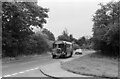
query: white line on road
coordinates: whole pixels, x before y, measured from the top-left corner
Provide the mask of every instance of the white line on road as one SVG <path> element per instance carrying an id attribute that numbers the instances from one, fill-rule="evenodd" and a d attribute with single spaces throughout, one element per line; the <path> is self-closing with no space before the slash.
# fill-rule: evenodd
<path id="1" fill-rule="evenodd" d="M 23 71 L 16 73 L 9 75 L 2 76 L 5 77 L 10 77 L 16 75 L 23 73 L 29 72 L 30 71 L 39 69 L 39 67 L 35 67 L 35 68 Z"/>

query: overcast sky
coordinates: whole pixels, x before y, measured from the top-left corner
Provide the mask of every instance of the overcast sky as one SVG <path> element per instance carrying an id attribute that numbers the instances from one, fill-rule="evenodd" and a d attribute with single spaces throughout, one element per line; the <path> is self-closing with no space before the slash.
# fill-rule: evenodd
<path id="1" fill-rule="evenodd" d="M 39 5 L 45 8 L 49 8 L 50 10 L 48 14 L 49 16 L 49 18 L 47 18 L 47 24 L 44 24 L 44 27 L 50 30 L 55 36 L 56 38 L 59 34 L 60 36 L 65 28 L 67 29 L 69 34 L 73 34 L 73 37 L 78 38 L 82 37 L 83 36 L 90 35 L 91 37 L 92 33 L 92 26 L 93 28 L 92 16 L 99 7 L 98 5 L 100 2 L 104 3 L 112 1 L 110 0 L 38 0 L 38 5 Z"/>

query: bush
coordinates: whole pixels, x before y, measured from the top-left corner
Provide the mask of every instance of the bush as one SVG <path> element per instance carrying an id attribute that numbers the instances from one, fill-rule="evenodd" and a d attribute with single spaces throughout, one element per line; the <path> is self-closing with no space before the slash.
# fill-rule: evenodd
<path id="1" fill-rule="evenodd" d="M 34 34 L 30 36 L 26 39 L 20 42 L 21 41 L 13 43 L 12 44 L 11 48 L 9 45 L 8 48 L 5 48 L 4 46 L 4 48 L 3 51 L 3 56 L 2 57 L 8 56 L 9 57 L 15 57 L 19 55 L 24 55 L 37 54 L 41 54 L 48 51 L 52 48 L 51 45 L 50 41 L 48 40 L 44 34 Z M 8 49 L 6 50 L 4 50 L 4 49 Z"/>
<path id="2" fill-rule="evenodd" d="M 73 50 L 79 49 L 81 47 L 77 44 L 73 44 Z"/>
<path id="3" fill-rule="evenodd" d="M 44 52 L 49 51 L 50 47 L 49 40 L 47 39 L 46 38 L 44 35 L 40 34 L 36 34 L 32 35 L 28 42 L 26 44 L 26 51 L 31 54 L 37 53 L 35 54 L 40 54 Z"/>
<path id="4" fill-rule="evenodd" d="M 119 22 L 120 18 L 118 17 L 120 17 L 119 12 L 120 14 L 120 8 L 119 10 L 120 6 L 117 4 L 120 4 L 120 1 L 116 2 L 110 2 L 106 4 L 105 5 L 101 4 L 100 5 L 101 8 L 97 10 L 94 16 L 93 17 L 94 26 L 93 28 L 93 32 L 94 48 L 96 50 L 101 50 L 102 52 L 102 54 L 110 56 L 118 56 L 119 54 L 119 44 L 120 46 L 119 39 L 119 33 L 120 29 L 119 27 L 120 23 Z"/>

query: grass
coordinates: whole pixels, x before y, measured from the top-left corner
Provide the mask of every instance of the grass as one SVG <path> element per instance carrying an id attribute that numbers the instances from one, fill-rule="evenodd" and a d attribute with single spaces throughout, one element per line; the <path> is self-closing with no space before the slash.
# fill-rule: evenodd
<path id="1" fill-rule="evenodd" d="M 41 53 L 43 54 L 38 54 L 26 55 L 21 55 L 14 57 L 5 57 L 1 59 L 0 60 L 2 60 L 3 65 L 5 63 L 13 63 L 19 61 L 23 61 L 27 60 L 25 61 L 39 57 L 45 56 L 49 54 L 47 53 Z"/>
<path id="2" fill-rule="evenodd" d="M 109 77 L 107 78 L 111 77 L 110 78 L 114 77 L 118 77 L 118 60 L 113 58 L 101 56 L 102 55 L 95 53 L 91 53 L 93 54 L 89 54 L 84 56 L 77 59 L 71 60 L 73 61 L 66 62 L 62 64 L 61 65 L 62 68 L 68 71 L 78 74 L 93 76 L 102 77 Z"/>

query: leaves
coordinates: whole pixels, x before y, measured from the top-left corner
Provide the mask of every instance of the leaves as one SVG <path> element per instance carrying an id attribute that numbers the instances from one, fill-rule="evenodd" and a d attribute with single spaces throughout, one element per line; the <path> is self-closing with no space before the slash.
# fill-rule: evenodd
<path id="1" fill-rule="evenodd" d="M 55 39 L 54 34 L 47 29 L 44 28 L 42 32 L 43 33 L 47 35 L 49 40 L 54 41 L 55 41 Z"/>
<path id="2" fill-rule="evenodd" d="M 24 42 L 29 39 L 29 36 L 33 34 L 33 32 L 30 27 L 31 25 L 35 27 L 39 27 L 42 28 L 44 23 L 46 23 L 45 17 L 46 18 L 48 18 L 47 11 L 48 13 L 48 9 L 47 8 L 43 8 L 39 6 L 34 2 L 5 2 L 3 3 L 2 4 L 2 39 L 3 37 L 2 45 L 3 49 L 1 50 L 5 51 L 3 53 L 9 56 L 13 56 L 13 55 L 15 51 L 15 55 L 20 54 L 20 52 L 24 52 L 25 51 L 24 46 L 25 44 L 28 45 L 25 43 Z"/>
<path id="3" fill-rule="evenodd" d="M 120 19 L 120 1 L 116 2 L 110 2 L 104 5 L 102 4 L 100 4 L 101 8 L 97 10 L 94 16 L 93 17 L 94 26 L 93 29 L 93 35 L 94 41 L 95 47 L 94 45 L 95 49 L 97 47 L 98 50 L 109 51 L 112 53 L 111 54 L 116 54 L 118 53 L 119 45 L 119 35 L 120 27 L 119 29 L 120 25 L 119 27 L 120 23 L 119 21 Z M 109 52 L 108 56 L 110 54 L 110 53 Z"/>

